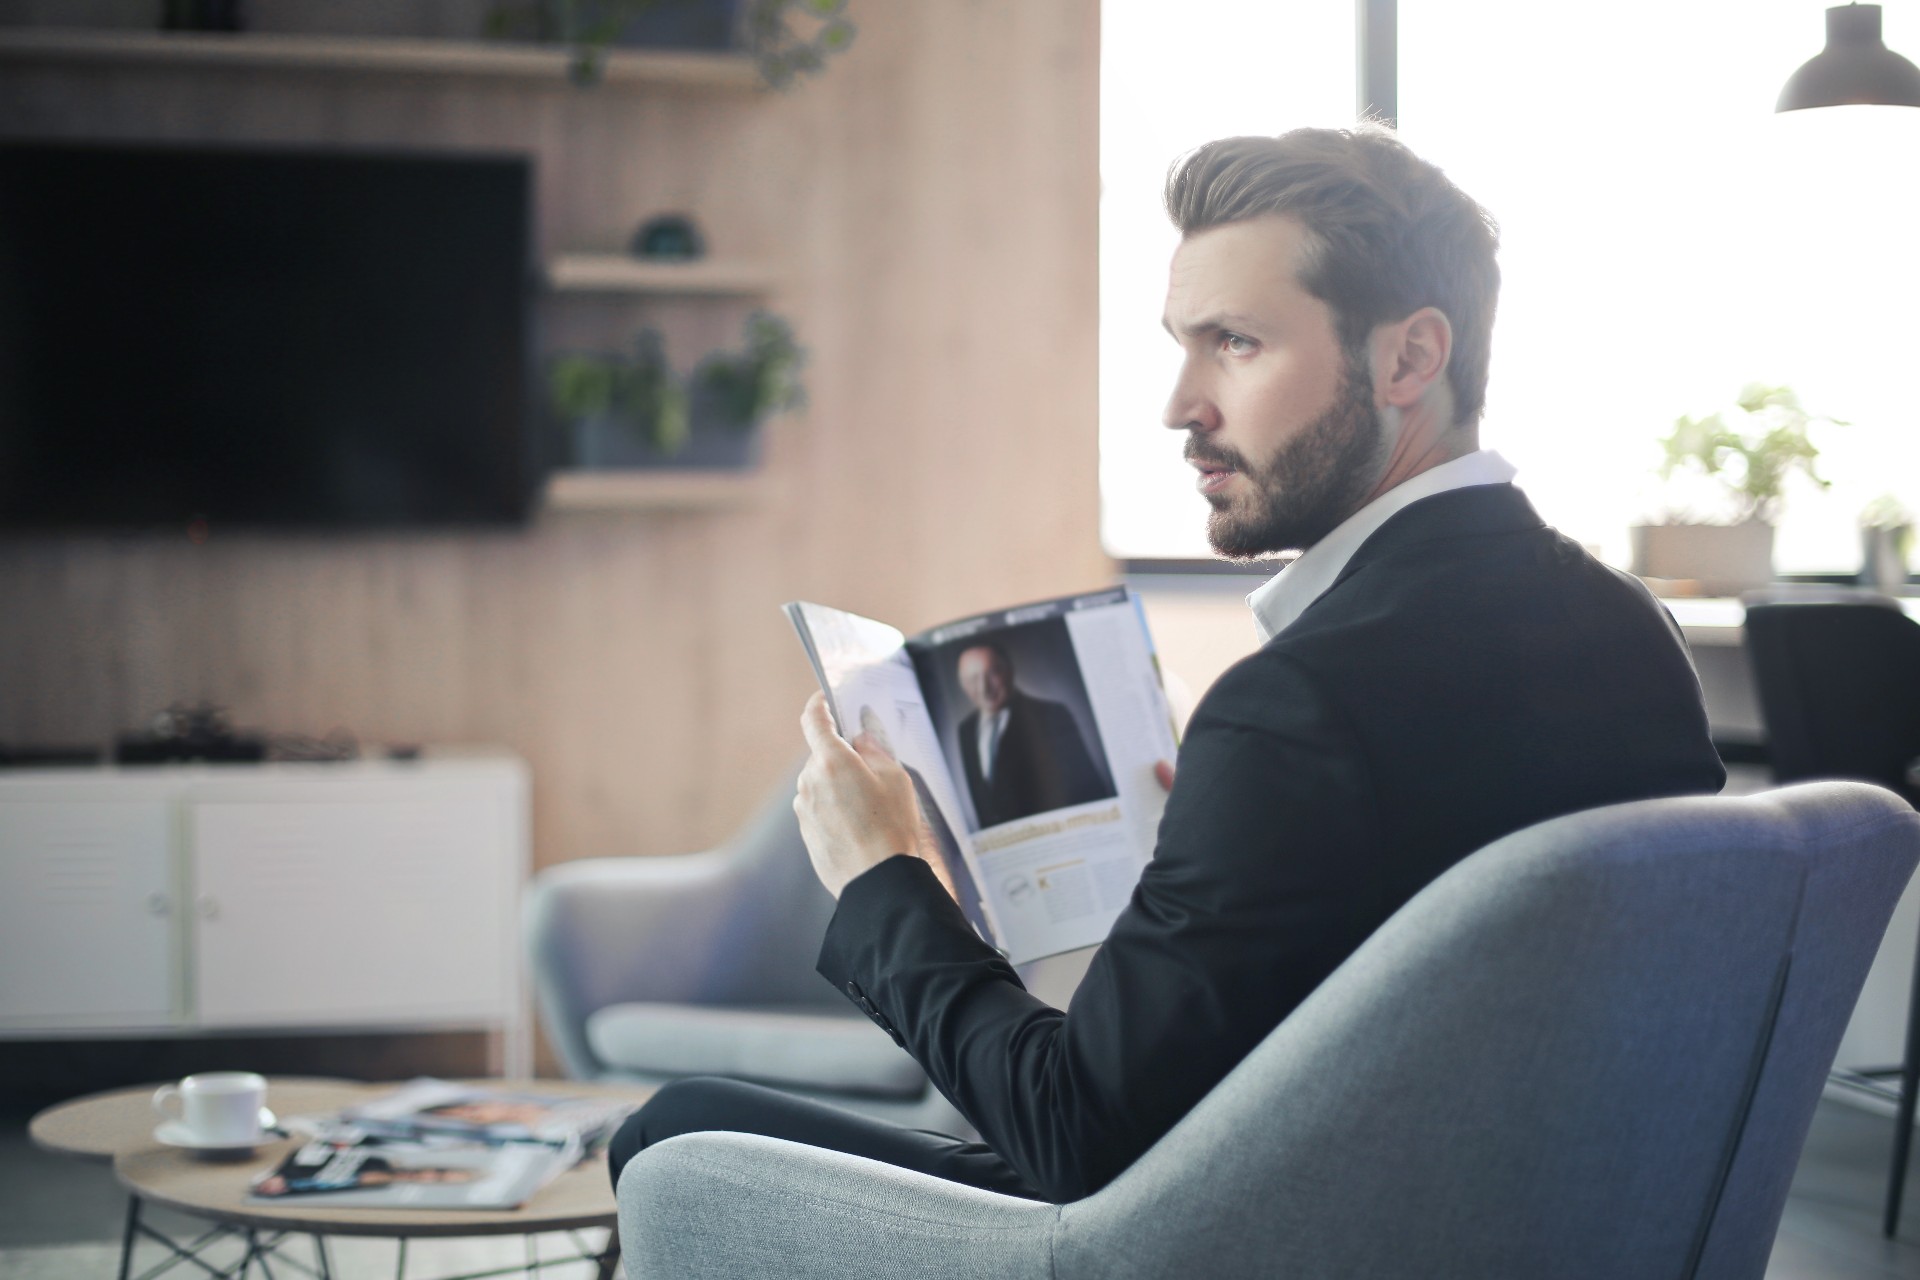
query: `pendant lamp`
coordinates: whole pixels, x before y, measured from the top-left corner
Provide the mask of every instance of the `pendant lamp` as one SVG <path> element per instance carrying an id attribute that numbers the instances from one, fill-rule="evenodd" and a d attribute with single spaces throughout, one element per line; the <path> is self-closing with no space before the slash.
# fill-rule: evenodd
<path id="1" fill-rule="evenodd" d="M 1830 8 L 1826 10 L 1827 46 L 1799 68 L 1786 83 L 1776 104 L 1776 112 L 1852 104 L 1920 107 L 1920 67 L 1886 47 L 1882 38 L 1882 6 L 1855 3 Z"/>

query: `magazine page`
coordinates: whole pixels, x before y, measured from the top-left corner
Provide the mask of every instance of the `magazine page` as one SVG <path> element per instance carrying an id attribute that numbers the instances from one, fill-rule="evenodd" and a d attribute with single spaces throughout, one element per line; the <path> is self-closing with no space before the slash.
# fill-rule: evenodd
<path id="1" fill-rule="evenodd" d="M 1152 772 L 1156 761 L 1174 759 L 1177 744 L 1152 645 L 1137 599 L 1124 587 L 985 614 L 934 629 L 908 643 L 940 751 L 952 777 L 976 881 L 1007 952 L 1016 963 L 1099 943 L 1106 935 L 1151 855 L 1166 796 Z"/>
<path id="2" fill-rule="evenodd" d="M 585 1149 L 608 1137 L 634 1107 L 632 1103 L 610 1098 L 523 1092 L 423 1077 L 341 1114 L 344 1120 L 374 1136 L 409 1139 L 436 1136 L 490 1144 L 506 1142 L 575 1140 Z"/>
<path id="3" fill-rule="evenodd" d="M 783 607 L 808 653 L 841 735 L 849 740 L 864 731 L 901 764 L 915 785 L 928 846 L 937 851 L 942 864 L 935 869 L 975 929 L 992 945 L 1001 946 L 999 930 L 979 891 L 967 855 L 960 802 L 902 634 L 895 628 L 851 613 L 811 603 L 795 602 Z"/>
<path id="4" fill-rule="evenodd" d="M 522 1205 L 543 1186 L 576 1163 L 582 1151 L 578 1141 L 479 1143 L 448 1138 L 395 1139 L 378 1136 L 350 1124 L 329 1123 L 251 1185 L 248 1200 L 267 1203 L 323 1197 L 329 1207 L 464 1209 L 503 1209 Z"/>

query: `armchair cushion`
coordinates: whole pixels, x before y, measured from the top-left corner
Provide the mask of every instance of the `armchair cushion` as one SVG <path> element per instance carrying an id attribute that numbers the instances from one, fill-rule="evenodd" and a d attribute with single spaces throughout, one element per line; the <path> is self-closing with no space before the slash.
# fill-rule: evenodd
<path id="1" fill-rule="evenodd" d="M 928 1080 L 916 1062 L 867 1019 L 854 1013 L 801 1008 L 738 1007 L 628 1002 L 599 1009 L 586 1020 L 587 1041 L 598 1058 L 616 1071 L 656 1076 L 720 1075 L 803 1089 L 885 1098 L 916 1099 L 926 1094 Z"/>

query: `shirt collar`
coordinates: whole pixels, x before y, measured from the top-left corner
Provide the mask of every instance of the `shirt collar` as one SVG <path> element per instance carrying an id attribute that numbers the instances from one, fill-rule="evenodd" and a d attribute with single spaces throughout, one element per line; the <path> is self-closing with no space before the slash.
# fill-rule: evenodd
<path id="1" fill-rule="evenodd" d="M 1481 485 L 1511 483 L 1517 470 L 1495 451 L 1480 450 L 1422 472 L 1374 499 L 1246 597 L 1262 644 L 1281 633 L 1332 586 L 1359 547 L 1390 518 L 1414 502 L 1447 491 Z"/>

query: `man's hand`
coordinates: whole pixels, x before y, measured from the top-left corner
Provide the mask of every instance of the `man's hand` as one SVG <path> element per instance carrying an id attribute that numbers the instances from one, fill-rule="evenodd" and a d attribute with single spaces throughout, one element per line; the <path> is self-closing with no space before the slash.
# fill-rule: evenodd
<path id="1" fill-rule="evenodd" d="M 863 732 L 850 743 L 835 730 L 823 693 L 815 692 L 805 706 L 800 722 L 812 754 L 799 775 L 794 808 L 815 872 L 835 899 L 850 880 L 897 853 L 918 856 L 917 839 L 921 823 L 913 782 L 902 767 Z"/>
<path id="2" fill-rule="evenodd" d="M 1166 760 L 1159 760 L 1153 765 L 1154 776 L 1164 790 L 1170 793 L 1174 784 L 1175 770 L 1174 764 Z"/>

